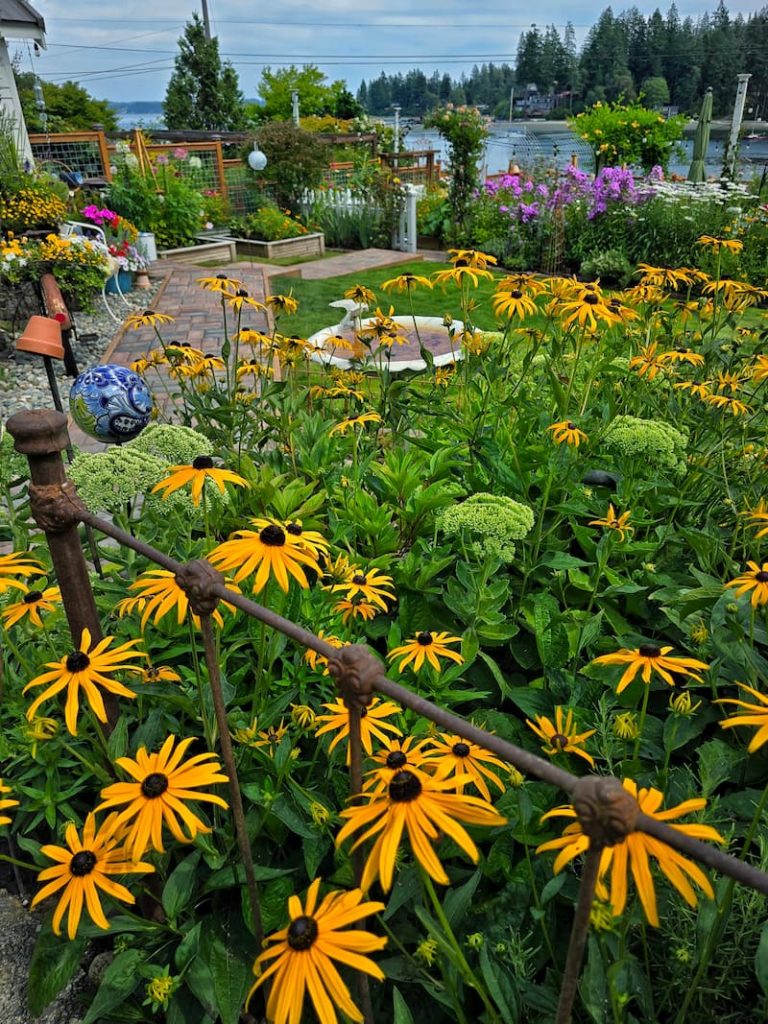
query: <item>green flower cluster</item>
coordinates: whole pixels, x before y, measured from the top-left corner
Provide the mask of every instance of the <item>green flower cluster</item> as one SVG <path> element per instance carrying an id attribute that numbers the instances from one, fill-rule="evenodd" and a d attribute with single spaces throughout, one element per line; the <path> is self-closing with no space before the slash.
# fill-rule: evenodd
<path id="1" fill-rule="evenodd" d="M 686 461 L 687 435 L 666 423 L 621 414 L 613 420 L 602 440 L 602 447 L 618 458 L 629 458 L 656 468 L 664 468 L 679 472 L 685 471 Z"/>
<path id="2" fill-rule="evenodd" d="M 523 539 L 533 527 L 534 515 L 531 508 L 505 496 L 498 496 L 485 492 L 480 492 L 459 503 L 440 512 L 437 518 L 437 526 L 446 536 L 468 535 L 470 550 L 480 558 L 490 557 L 508 563 L 514 559 L 515 549 L 513 541 Z"/>
<path id="3" fill-rule="evenodd" d="M 213 445 L 205 436 L 191 428 L 179 425 L 154 423 L 148 425 L 138 436 L 124 447 L 122 451 L 131 450 L 142 452 L 166 461 L 172 465 L 189 465 L 199 456 L 212 455 L 214 451 Z"/>
<path id="4" fill-rule="evenodd" d="M 28 478 L 28 466 L 26 458 L 14 451 L 14 441 L 10 434 L 0 427 L 0 489 L 4 489 L 17 481 Z"/>
<path id="5" fill-rule="evenodd" d="M 168 475 L 168 462 L 144 452 L 132 450 L 128 445 L 113 448 L 103 453 L 79 453 L 68 470 L 68 475 L 75 485 L 81 498 L 91 512 L 108 511 L 115 514 L 125 512 L 126 504 L 140 494 L 147 495 L 158 482 Z"/>

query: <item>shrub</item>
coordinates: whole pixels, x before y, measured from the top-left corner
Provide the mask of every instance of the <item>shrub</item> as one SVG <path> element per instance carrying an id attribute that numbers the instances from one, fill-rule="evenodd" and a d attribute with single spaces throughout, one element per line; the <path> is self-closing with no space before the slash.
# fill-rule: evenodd
<path id="1" fill-rule="evenodd" d="M 597 170 L 608 164 L 616 165 L 627 164 L 639 166 L 648 171 L 655 166 L 667 167 L 673 147 L 681 138 L 687 120 L 683 115 L 665 118 L 656 111 L 648 109 L 638 102 L 628 104 L 618 101 L 606 104 L 598 102 L 590 109 L 577 115 L 569 124 L 580 137 L 592 146 Z"/>
<path id="2" fill-rule="evenodd" d="M 460 240 L 466 233 L 473 193 L 479 184 L 479 162 L 483 155 L 485 141 L 488 135 L 487 120 L 476 108 L 449 104 L 444 108 L 436 109 L 424 119 L 424 128 L 433 128 L 448 142 L 451 179 L 449 189 L 449 199 L 454 219 L 455 240 Z"/>
<path id="3" fill-rule="evenodd" d="M 264 172 L 247 172 L 252 175 L 258 173 L 258 180 L 269 180 L 272 184 L 279 206 L 288 208 L 294 213 L 299 210 L 304 190 L 316 188 L 321 182 L 327 165 L 324 148 L 311 133 L 298 128 L 292 124 L 284 122 L 270 122 L 259 129 L 254 140 L 269 160 Z M 254 146 L 251 142 L 245 151 L 249 153 Z"/>

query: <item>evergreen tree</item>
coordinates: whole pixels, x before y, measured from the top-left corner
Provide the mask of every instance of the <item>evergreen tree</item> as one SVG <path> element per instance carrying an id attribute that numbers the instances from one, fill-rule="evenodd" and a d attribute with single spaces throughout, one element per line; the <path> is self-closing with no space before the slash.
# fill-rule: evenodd
<path id="1" fill-rule="evenodd" d="M 188 22 L 179 43 L 179 53 L 175 59 L 174 70 L 168 85 L 163 105 L 165 122 L 169 129 L 184 129 L 217 131 L 241 129 L 245 126 L 244 98 L 240 90 L 236 72 L 230 64 L 222 65 L 217 38 L 207 40 L 203 24 L 198 15 L 193 13 L 192 21 Z"/>

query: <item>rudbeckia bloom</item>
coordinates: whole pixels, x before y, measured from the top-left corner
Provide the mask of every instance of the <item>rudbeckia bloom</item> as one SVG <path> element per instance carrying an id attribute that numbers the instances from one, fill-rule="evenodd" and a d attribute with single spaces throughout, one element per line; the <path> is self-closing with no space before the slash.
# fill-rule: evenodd
<path id="1" fill-rule="evenodd" d="M 297 312 L 299 302 L 290 295 L 275 294 L 266 296 L 266 305 L 276 314 L 284 314 L 291 315 Z"/>
<path id="2" fill-rule="evenodd" d="M 428 741 L 432 747 L 425 752 L 425 767 L 434 767 L 436 779 L 454 778 L 456 793 L 462 793 L 466 782 L 459 782 L 460 778 L 470 781 L 486 801 L 491 802 L 491 794 L 486 781 L 490 781 L 502 793 L 505 788 L 504 784 L 495 772 L 489 769 L 486 765 L 493 765 L 501 769 L 507 775 L 510 766 L 477 744 L 468 741 L 457 735 L 441 734 L 439 741 L 432 739 Z"/>
<path id="3" fill-rule="evenodd" d="M 401 711 L 399 706 L 393 702 L 382 702 L 380 698 L 374 697 L 370 704 L 361 711 L 360 724 L 361 745 L 368 755 L 372 755 L 373 749 L 372 742 L 374 737 L 384 743 L 388 743 L 388 733 L 398 736 L 402 735 L 401 729 L 385 720 Z M 330 732 L 336 733 L 330 744 L 328 752 L 330 755 L 338 744 L 349 737 L 349 710 L 341 698 L 336 698 L 334 701 L 321 705 L 331 713 L 317 716 L 316 722 L 319 727 L 316 732 L 317 737 Z M 349 764 L 349 750 L 346 757 Z"/>
<path id="4" fill-rule="evenodd" d="M 332 611 L 342 614 L 342 622 L 345 626 L 350 619 L 358 618 L 359 617 L 366 621 L 370 621 L 379 613 L 379 609 L 374 605 L 362 599 L 355 598 L 351 599 L 345 599 L 336 602 L 332 607 Z"/>
<path id="5" fill-rule="evenodd" d="M 649 381 L 654 380 L 658 373 L 664 369 L 663 353 L 657 353 L 658 344 L 655 341 L 642 348 L 637 356 L 633 356 L 629 361 L 629 368 L 636 369 L 640 377 L 646 376 Z"/>
<path id="6" fill-rule="evenodd" d="M 664 267 L 653 267 L 644 263 L 638 263 L 638 273 L 641 273 L 641 284 L 668 288 L 672 290 L 678 290 L 680 286 L 689 287 L 695 282 L 688 268 L 673 269 Z"/>
<path id="7" fill-rule="evenodd" d="M 136 330 L 149 326 L 154 327 L 158 325 L 165 325 L 173 322 L 175 318 L 169 315 L 149 310 L 144 310 L 143 312 L 131 314 L 126 318 L 126 327 Z"/>
<path id="8" fill-rule="evenodd" d="M 709 668 L 707 664 L 695 659 L 683 657 L 669 657 L 669 652 L 673 650 L 672 646 L 660 647 L 654 644 L 644 644 L 635 649 L 621 649 L 617 652 L 599 657 L 593 660 L 593 664 L 613 665 L 628 665 L 618 684 L 616 693 L 620 694 L 635 678 L 640 671 L 643 683 L 650 684 L 652 673 L 656 673 L 671 686 L 676 686 L 672 673 L 692 678 L 698 682 L 702 682 L 701 676 L 695 670 L 705 670 Z"/>
<path id="9" fill-rule="evenodd" d="M 748 561 L 749 571 L 724 584 L 726 588 L 737 587 L 736 596 L 740 597 L 751 590 L 751 606 L 756 607 L 768 604 L 768 562 L 760 564 L 753 561 Z"/>
<path id="10" fill-rule="evenodd" d="M 350 567 L 344 581 L 336 584 L 331 588 L 333 592 L 342 592 L 350 599 L 361 597 L 380 608 L 385 613 L 388 609 L 387 601 L 394 601 L 395 595 L 391 592 L 394 586 L 392 577 L 382 574 L 376 567 L 365 570 Z"/>
<path id="11" fill-rule="evenodd" d="M 691 394 L 700 399 L 706 399 L 711 393 L 709 386 L 711 382 L 684 381 L 686 382 L 676 383 L 673 385 L 675 389 L 690 391 Z"/>
<path id="12" fill-rule="evenodd" d="M 164 498 L 191 483 L 191 497 L 194 505 L 199 507 L 204 486 L 207 480 L 212 481 L 221 493 L 225 493 L 225 483 L 248 488 L 248 482 L 242 477 L 229 470 L 215 467 L 212 459 L 208 456 L 199 456 L 193 460 L 192 465 L 175 465 L 169 467 L 169 475 L 152 487 L 152 494 L 162 491 Z"/>
<path id="13" fill-rule="evenodd" d="M 750 407 L 738 399 L 721 394 L 712 394 L 704 396 L 702 400 L 706 403 L 714 406 L 720 410 L 730 412 L 735 416 L 742 415 L 746 415 L 752 411 Z"/>
<path id="14" fill-rule="evenodd" d="M 110 879 L 109 875 L 154 872 L 152 864 L 127 860 L 125 851 L 119 844 L 120 831 L 117 814 L 110 814 L 97 831 L 95 814 L 91 813 L 86 817 L 81 840 L 75 825 L 70 822 L 65 831 L 66 847 L 47 845 L 41 846 L 41 853 L 57 864 L 38 873 L 38 880 L 48 882 L 32 899 L 32 907 L 64 888 L 53 916 L 52 929 L 57 936 L 61 934 L 61 924 L 64 914 L 68 910 L 67 933 L 70 940 L 75 939 L 84 904 L 90 917 L 97 926 L 108 931 L 110 927 L 101 906 L 99 889 L 114 898 L 128 904 L 135 904 L 135 898 L 126 887 Z"/>
<path id="15" fill-rule="evenodd" d="M 431 290 L 433 288 L 433 284 L 428 278 L 410 273 L 405 273 L 383 283 L 381 287 L 385 291 L 396 290 L 399 292 L 412 292 L 417 286 L 425 287 Z"/>
<path id="16" fill-rule="evenodd" d="M 131 699 L 137 695 L 107 674 L 117 671 L 141 672 L 139 668 L 128 663 L 133 659 L 146 657 L 145 653 L 130 650 L 141 641 L 134 639 L 109 650 L 113 637 L 109 636 L 100 641 L 91 649 L 91 635 L 89 629 L 83 629 L 79 648 L 59 662 L 47 663 L 45 667 L 53 670 L 37 677 L 25 686 L 23 692 L 35 687 L 46 686 L 45 690 L 35 699 L 26 712 L 26 719 L 31 722 L 42 703 L 66 689 L 65 721 L 69 732 L 77 736 L 77 720 L 79 709 L 79 695 L 81 687 L 89 705 L 101 723 L 108 721 L 99 687 L 113 694 Z"/>
<path id="17" fill-rule="evenodd" d="M 328 675 L 328 660 L 325 656 L 308 647 L 303 656 L 303 660 L 314 670 L 325 665 L 323 675 Z M 323 640 L 332 646 L 338 648 L 345 646 L 345 642 L 338 637 L 332 634 L 326 635 L 322 628 L 315 632 L 319 639 Z"/>
<path id="18" fill-rule="evenodd" d="M 593 291 L 586 290 L 575 300 L 562 305 L 559 312 L 564 316 L 563 327 L 567 328 L 576 321 L 581 326 L 593 331 L 597 330 L 599 320 L 608 325 L 616 324 L 621 322 L 621 317 L 610 309 L 599 294 Z"/>
<path id="19" fill-rule="evenodd" d="M 758 529 L 754 539 L 761 539 L 768 534 L 768 507 L 766 504 L 765 499 L 761 498 L 756 506 L 752 509 L 748 509 L 738 514 L 751 520 L 748 524 L 749 527 Z"/>
<path id="20" fill-rule="evenodd" d="M 535 716 L 535 722 L 526 719 L 526 723 L 539 738 L 545 741 L 544 752 L 551 756 L 560 753 L 572 753 L 584 759 L 594 768 L 594 758 L 584 750 L 580 749 L 580 745 L 595 733 L 595 728 L 582 733 L 577 732 L 572 710 L 568 708 L 567 715 L 564 719 L 562 706 L 556 706 L 555 711 L 555 724 L 546 716 Z"/>
<path id="21" fill-rule="evenodd" d="M 153 684 L 163 682 L 181 682 L 181 676 L 174 670 L 166 666 L 152 666 L 142 670 L 142 683 L 147 684 Z"/>
<path id="22" fill-rule="evenodd" d="M 620 541 L 624 541 L 625 535 L 634 532 L 634 528 L 630 524 L 631 511 L 627 511 L 617 516 L 613 504 L 609 503 L 608 510 L 604 519 L 597 519 L 589 522 L 588 525 L 593 526 L 601 526 L 607 529 L 615 531 L 619 536 Z"/>
<path id="23" fill-rule="evenodd" d="M 493 273 L 479 266 L 473 266 L 461 262 L 457 260 L 451 268 L 436 272 L 432 275 L 434 283 L 441 285 L 452 282 L 462 287 L 465 280 L 471 281 L 474 288 L 478 286 L 480 278 L 493 279 Z"/>
<path id="24" fill-rule="evenodd" d="M 19 805 L 19 801 L 14 799 L 7 799 L 0 797 L 0 812 L 4 811 Z M 1 778 L 0 780 L 0 795 L 12 792 L 11 788 L 3 783 Z M 10 824 L 12 819 L 1 813 L 0 814 L 0 826 Z"/>
<path id="25" fill-rule="evenodd" d="M 289 588 L 289 573 L 304 590 L 309 587 L 305 569 L 312 569 L 319 577 L 322 571 L 315 557 L 311 554 L 301 536 L 294 536 L 288 529 L 288 524 L 264 518 L 258 518 L 251 521 L 258 531 L 246 530 L 236 531 L 231 538 L 214 549 L 207 557 L 212 564 L 222 570 L 236 569 L 234 580 L 238 582 L 255 572 L 253 591 L 258 594 L 264 587 L 271 576 L 275 578 L 283 591 L 287 592 Z"/>
<path id="26" fill-rule="evenodd" d="M 450 649 L 447 645 L 451 643 L 461 643 L 461 637 L 452 636 L 445 632 L 422 631 L 405 643 L 389 652 L 387 656 L 388 660 L 393 660 L 398 657 L 402 659 L 397 669 L 401 673 L 408 664 L 413 663 L 413 670 L 419 672 L 426 659 L 437 672 L 441 671 L 440 657 L 448 658 L 461 665 L 464 660 L 463 656 L 459 653 Z"/>
<path id="27" fill-rule="evenodd" d="M 30 554 L 26 552 L 13 552 L 5 555 L 0 555 L 0 595 L 10 589 L 14 589 L 26 592 L 28 588 L 22 581 L 12 578 L 18 576 L 45 575 L 45 571 L 40 563 Z"/>
<path id="28" fill-rule="evenodd" d="M 43 627 L 40 612 L 53 612 L 61 602 L 61 593 L 59 587 L 49 587 L 43 591 L 31 590 L 26 593 L 21 601 L 5 606 L 0 614 L 6 629 L 10 628 L 26 616 L 31 623 L 39 628 Z"/>
<path id="29" fill-rule="evenodd" d="M 480 251 L 471 249 L 449 249 L 448 252 L 450 262 L 455 265 L 464 266 L 485 270 L 490 266 L 495 266 L 497 263 L 497 258 L 489 254 L 484 253 Z"/>
<path id="30" fill-rule="evenodd" d="M 759 703 L 752 703 L 732 698 L 718 699 L 715 703 L 734 705 L 744 710 L 720 722 L 721 728 L 730 728 L 736 726 L 750 726 L 757 727 L 757 731 L 750 741 L 748 748 L 748 753 L 754 753 L 768 741 L 768 697 L 752 687 L 742 683 L 737 683 L 740 689 L 755 698 Z"/>
<path id="31" fill-rule="evenodd" d="M 680 362 L 687 363 L 694 366 L 703 366 L 705 361 L 703 355 L 694 351 L 682 348 L 678 348 L 670 351 L 662 352 L 658 357 L 658 361 L 664 364 L 669 363 Z"/>
<path id="32" fill-rule="evenodd" d="M 380 981 L 385 978 L 381 969 L 364 954 L 381 950 L 388 940 L 359 929 L 351 930 L 346 927 L 384 909 L 381 902 L 363 902 L 362 890 L 328 892 L 318 907 L 320 879 L 315 879 L 308 890 L 304 908 L 297 896 L 290 896 L 288 903 L 290 925 L 265 939 L 272 945 L 257 957 L 253 971 L 259 976 L 248 994 L 247 1005 L 258 987 L 271 977 L 272 981 L 266 1009 L 267 1017 L 276 1024 L 299 1024 L 307 990 L 321 1024 L 337 1024 L 336 1006 L 345 1017 L 355 1022 L 362 1022 L 364 1017 L 355 1004 L 334 963 L 339 962 L 370 975 Z"/>
<path id="33" fill-rule="evenodd" d="M 560 421 L 547 427 L 547 431 L 551 431 L 553 439 L 558 444 L 565 442 L 569 446 L 579 447 L 582 441 L 588 441 L 588 435 L 577 427 L 575 423 L 571 421 Z"/>
<path id="34" fill-rule="evenodd" d="M 181 625 L 186 619 L 189 608 L 189 600 L 185 591 L 178 585 L 173 571 L 154 569 L 143 573 L 129 586 L 129 590 L 136 591 L 136 595 L 122 600 L 116 605 L 116 609 L 121 617 L 136 611 L 142 611 L 141 628 L 143 632 L 149 619 L 153 617 L 153 624 L 157 626 L 164 617 L 175 608 L 177 616 L 177 624 Z M 220 628 L 224 626 L 223 619 L 217 607 L 212 614 L 212 618 Z M 234 592 L 240 593 L 240 588 L 226 580 L 225 586 Z M 192 621 L 196 628 L 200 628 L 200 617 L 192 612 Z M 229 612 L 234 613 L 234 607 L 226 602 L 222 604 Z"/>
<path id="35" fill-rule="evenodd" d="M 697 240 L 697 244 L 708 247 L 718 252 L 723 249 L 733 253 L 739 253 L 743 248 L 743 242 L 736 239 L 722 239 L 706 235 L 702 235 Z"/>
<path id="36" fill-rule="evenodd" d="M 244 306 L 257 311 L 265 311 L 267 307 L 262 303 L 252 298 L 246 290 L 242 288 L 237 290 L 234 294 L 228 294 L 224 296 L 224 301 L 237 312 L 241 312 Z"/>
<path id="37" fill-rule="evenodd" d="M 375 304 L 376 300 L 375 292 L 365 286 L 357 284 L 344 292 L 344 297 L 353 300 L 359 304 L 369 306 Z"/>
<path id="38" fill-rule="evenodd" d="M 605 848 L 601 856 L 599 875 L 601 886 L 604 878 L 610 872 L 610 903 L 614 916 L 620 916 L 625 909 L 628 889 L 628 873 L 630 868 L 648 923 L 659 926 L 655 891 L 648 858 L 655 858 L 659 868 L 690 906 L 695 907 L 698 900 L 688 879 L 697 884 L 709 898 L 715 898 L 711 884 L 699 866 L 662 842 L 637 830 L 614 846 Z M 668 822 L 706 806 L 706 799 L 691 799 L 665 811 L 659 811 L 663 801 L 663 793 L 653 788 L 639 789 L 632 779 L 623 779 L 623 788 L 637 800 L 641 812 L 657 820 Z M 560 850 L 554 864 L 556 874 L 570 861 L 589 848 L 589 839 L 582 831 L 581 825 L 577 820 L 566 827 L 563 836 L 538 846 L 537 853 L 553 850 Z M 723 843 L 723 839 L 713 827 L 699 824 L 677 824 L 670 827 L 695 838 Z M 545 814 L 542 820 L 552 817 L 578 818 L 572 805 L 563 805 Z"/>
<path id="39" fill-rule="evenodd" d="M 379 750 L 373 757 L 378 766 L 366 773 L 367 777 L 363 787 L 364 791 L 370 791 L 380 794 L 387 790 L 389 784 L 396 773 L 406 769 L 414 773 L 423 781 L 429 781 L 430 776 L 424 772 L 435 765 L 428 765 L 424 748 L 430 741 L 426 739 L 416 740 L 412 735 L 403 739 L 397 738 L 387 739 L 385 747 Z"/>
<path id="40" fill-rule="evenodd" d="M 367 891 L 378 876 L 385 892 L 391 888 L 396 858 L 403 832 L 407 831 L 411 847 L 417 859 L 429 875 L 440 884 L 447 885 L 450 881 L 431 844 L 443 833 L 451 838 L 475 864 L 479 858 L 477 847 L 459 821 L 474 825 L 499 826 L 506 823 L 506 819 L 500 815 L 484 800 L 451 792 L 458 785 L 471 781 L 471 776 L 459 776 L 449 780 L 423 782 L 414 772 L 403 770 L 394 774 L 385 794 L 369 794 L 368 803 L 344 809 L 339 816 L 348 820 L 337 836 L 336 845 L 340 845 L 352 834 L 365 830 L 354 843 L 352 850 L 374 835 L 378 836 L 367 858 L 361 882 L 362 891 Z"/>
<path id="41" fill-rule="evenodd" d="M 219 274 L 213 277 L 206 277 L 197 279 L 197 283 L 202 286 L 203 289 L 221 294 L 224 297 L 234 293 L 243 287 L 243 283 L 236 279 L 230 278 L 225 274 Z"/>
<path id="42" fill-rule="evenodd" d="M 498 290 L 493 299 L 494 314 L 498 317 L 505 315 L 510 319 L 514 316 L 521 320 L 530 315 L 534 315 L 538 311 L 532 297 L 518 288 L 509 291 Z"/>
<path id="43" fill-rule="evenodd" d="M 117 814 L 116 824 L 121 827 L 130 823 L 125 840 L 126 848 L 134 861 L 138 861 L 148 846 L 163 853 L 162 829 L 164 822 L 176 840 L 182 843 L 192 842 L 199 833 L 210 833 L 211 829 L 186 806 L 186 802 L 205 801 L 227 809 L 227 801 L 216 795 L 200 791 L 199 787 L 228 782 L 214 753 L 208 752 L 196 755 L 183 762 L 184 753 L 194 741 L 194 736 L 181 741 L 174 747 L 177 738 L 169 736 L 158 753 L 149 755 L 145 747 L 140 747 L 135 760 L 129 757 L 118 758 L 115 763 L 135 781 L 114 783 L 100 792 L 103 799 L 97 810 L 129 805 Z"/>
<path id="44" fill-rule="evenodd" d="M 287 520 L 284 526 L 286 531 L 296 542 L 302 548 L 315 559 L 328 556 L 329 550 L 328 543 L 318 531 L 304 529 L 302 521 L 298 519 Z"/>

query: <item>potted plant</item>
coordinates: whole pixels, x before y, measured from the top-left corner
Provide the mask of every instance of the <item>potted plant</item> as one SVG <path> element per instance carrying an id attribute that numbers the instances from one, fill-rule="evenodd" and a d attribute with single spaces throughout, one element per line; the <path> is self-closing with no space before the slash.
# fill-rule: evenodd
<path id="1" fill-rule="evenodd" d="M 230 231 L 236 242 L 238 254 L 271 259 L 281 257 L 296 258 L 323 254 L 325 248 L 323 232 L 312 232 L 287 210 L 281 209 L 274 203 L 265 203 L 255 212 L 242 217 L 233 218 L 230 222 Z"/>
<path id="2" fill-rule="evenodd" d="M 132 273 L 146 270 L 149 262 L 137 247 L 138 229 L 130 221 L 111 210 L 91 205 L 82 209 L 82 215 L 86 220 L 103 229 L 109 254 L 116 260 L 120 268 L 117 274 L 117 281 L 110 277 L 105 290 L 112 294 L 119 290 L 124 293 L 132 290 Z"/>

